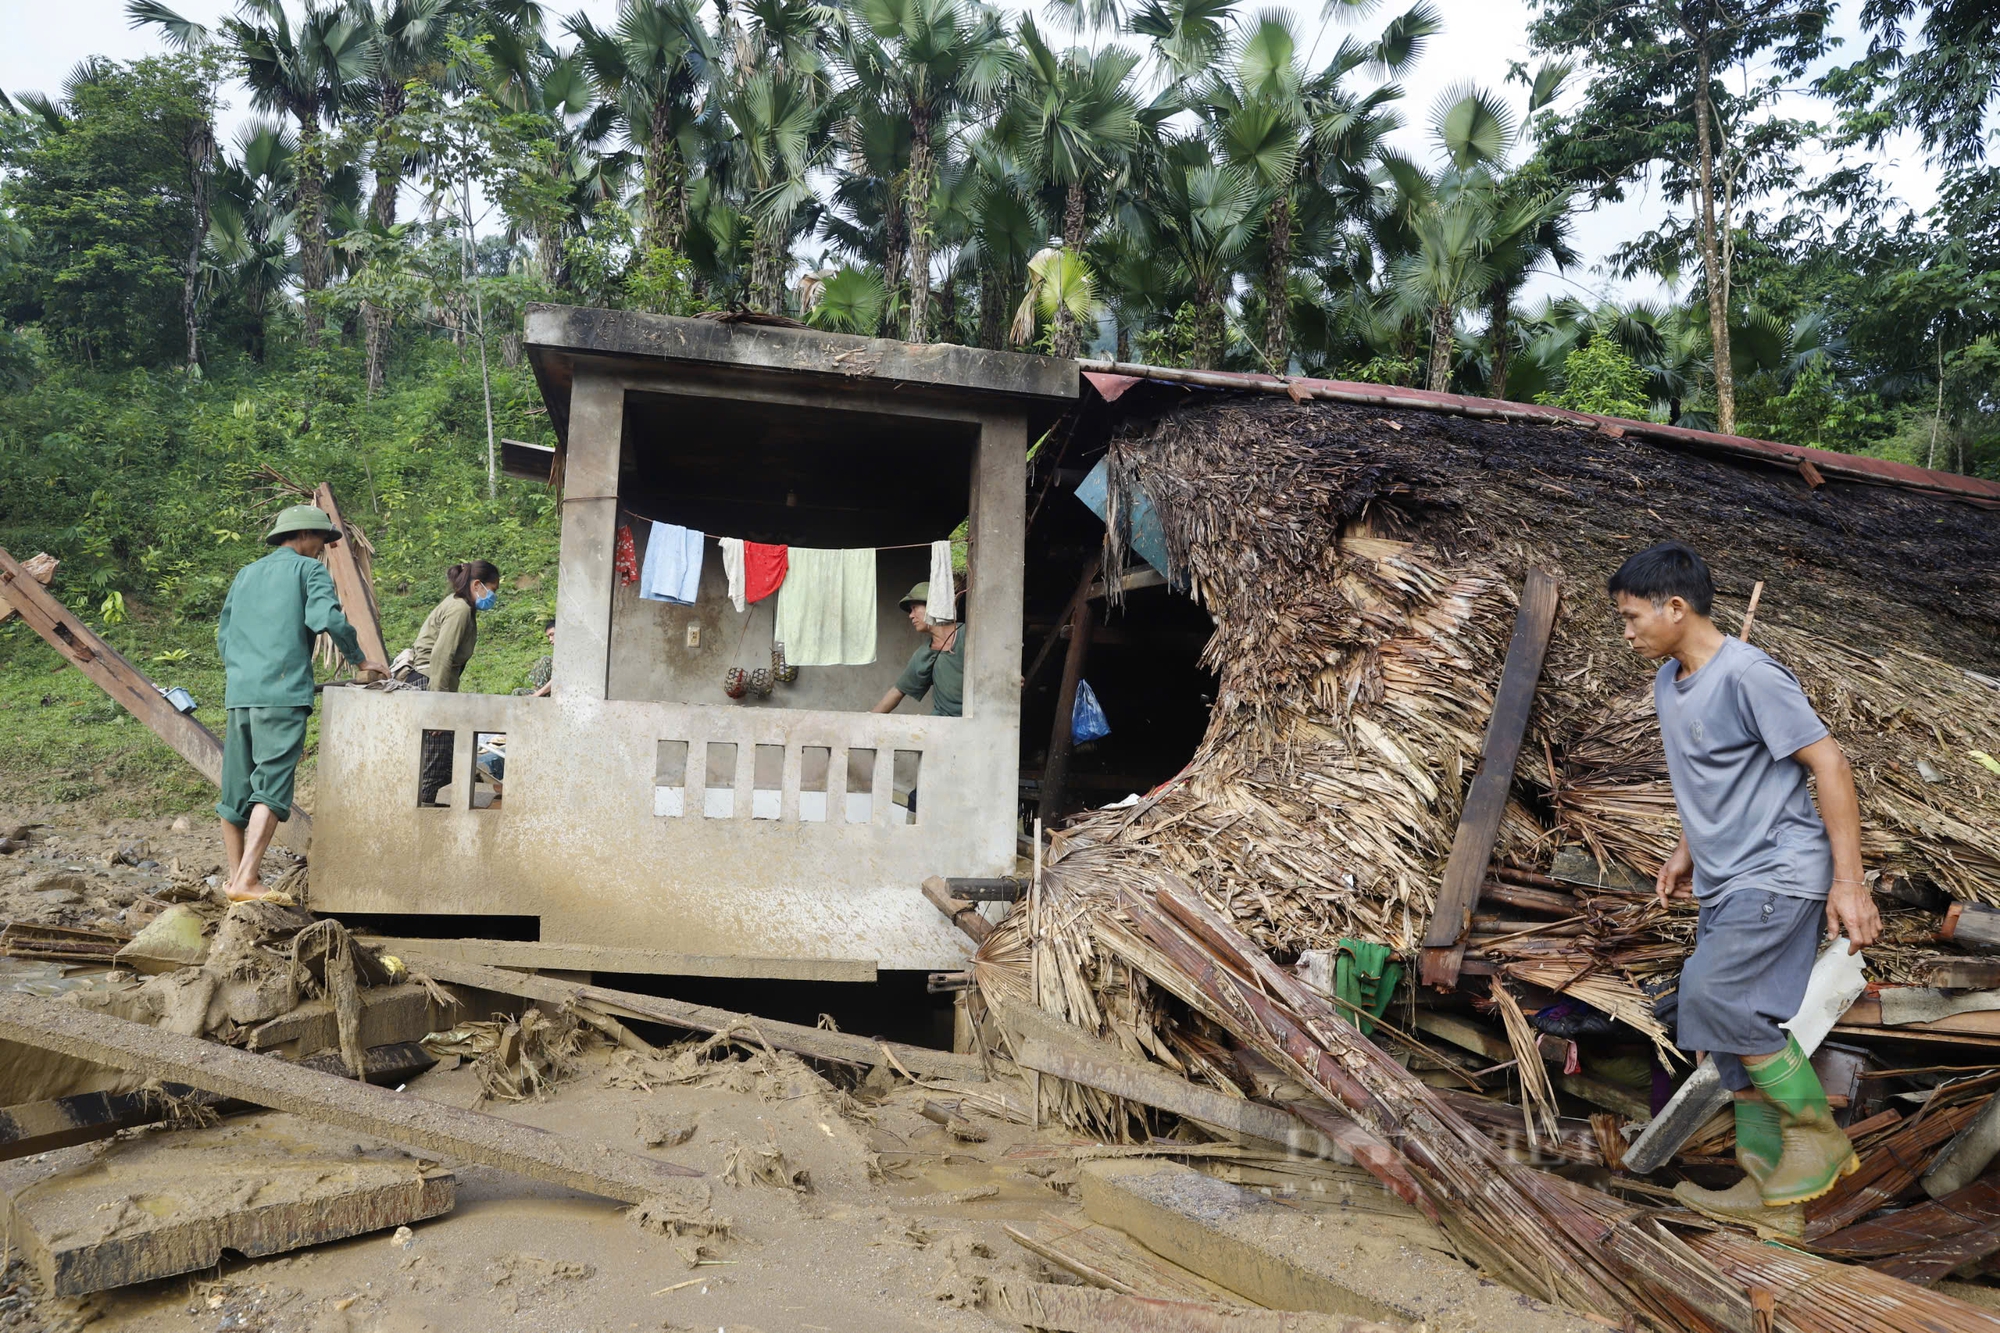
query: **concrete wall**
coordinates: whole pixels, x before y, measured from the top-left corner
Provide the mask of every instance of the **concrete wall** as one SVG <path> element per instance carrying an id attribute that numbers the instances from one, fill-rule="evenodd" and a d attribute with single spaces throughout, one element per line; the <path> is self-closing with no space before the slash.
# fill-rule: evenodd
<path id="1" fill-rule="evenodd" d="M 638 584 L 620 585 L 613 589 L 608 699 L 696 703 L 759 709 L 816 709 L 859 712 L 872 707 L 897 678 L 919 641 L 897 603 L 913 584 L 928 578 L 928 550 L 889 550 L 878 553 L 877 661 L 868 666 L 802 667 L 793 686 L 777 686 L 769 699 L 728 700 L 722 685 L 728 667 L 769 668 L 777 595 L 748 606 L 740 615 L 729 600 L 719 546 L 712 539 L 704 541 L 704 561 L 697 604 L 689 607 L 644 600 L 638 596 Z M 650 525 L 635 520 L 632 531 L 642 567 Z M 902 711 L 928 713 L 928 705 L 905 700 Z M 688 627 L 698 628 L 698 646 L 687 646 Z"/>

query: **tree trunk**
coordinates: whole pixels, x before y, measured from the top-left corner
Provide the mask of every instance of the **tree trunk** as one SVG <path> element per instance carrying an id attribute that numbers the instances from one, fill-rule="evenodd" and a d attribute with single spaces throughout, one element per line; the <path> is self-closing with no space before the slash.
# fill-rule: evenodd
<path id="1" fill-rule="evenodd" d="M 958 338 L 958 277 L 955 263 L 947 267 L 946 274 L 939 290 L 939 316 L 938 341 L 955 343 Z"/>
<path id="2" fill-rule="evenodd" d="M 1510 295 L 1505 285 L 1496 285 L 1492 290 L 1490 300 L 1489 341 L 1492 348 L 1492 365 L 1488 387 L 1488 396 L 1498 399 L 1506 399 L 1508 377 L 1512 356 L 1512 341 Z"/>
<path id="3" fill-rule="evenodd" d="M 304 293 L 302 320 L 306 345 L 318 349 L 323 325 L 323 311 L 317 299 L 326 286 L 325 246 L 322 215 L 323 201 L 323 154 L 317 108 L 299 109 L 300 145 L 297 180 L 300 203 L 299 233 L 301 274 Z"/>
<path id="4" fill-rule="evenodd" d="M 390 129 L 405 107 L 405 97 L 401 83 L 384 80 L 378 87 L 381 110 L 376 129 L 373 157 L 375 180 L 370 206 L 371 222 L 385 236 L 396 222 L 403 161 L 389 144 Z M 386 359 L 390 345 L 392 312 L 365 300 L 360 308 L 364 329 L 366 378 L 365 395 L 370 400 L 385 387 Z"/>
<path id="5" fill-rule="evenodd" d="M 907 220 L 904 204 L 907 188 L 907 175 L 890 177 L 886 183 L 888 196 L 884 213 L 884 276 L 885 298 L 878 336 L 893 337 L 897 335 L 896 322 L 900 311 L 907 306 Z"/>
<path id="6" fill-rule="evenodd" d="M 1122 320 L 1116 325 L 1115 360 L 1129 365 L 1132 361 L 1132 348 L 1130 327 Z"/>
<path id="7" fill-rule="evenodd" d="M 687 183 L 685 166 L 668 117 L 663 109 L 655 108 L 649 122 L 649 135 L 645 157 L 642 192 L 643 196 L 642 242 L 648 248 L 665 248 L 677 254 L 682 253 L 688 217 Z"/>
<path id="8" fill-rule="evenodd" d="M 1720 258 L 1716 225 L 1714 179 L 1714 147 L 1712 139 L 1711 67 L 1707 33 L 1697 33 L 1698 81 L 1695 91 L 1701 215 L 1700 240 L 1707 292 L 1713 354 L 1718 431 L 1729 435 L 1735 432 L 1735 401 L 1728 318 L 1728 295 Z"/>
<path id="9" fill-rule="evenodd" d="M 926 103 L 914 100 L 910 106 L 912 141 L 907 207 L 909 216 L 910 294 L 906 340 L 913 343 L 928 341 L 931 248 L 933 239 L 930 213 L 935 185 L 936 164 L 932 134 L 932 108 Z"/>
<path id="10" fill-rule="evenodd" d="M 195 210 L 195 226 L 190 240 L 184 275 L 183 308 L 186 343 L 186 362 L 190 375 L 197 370 L 200 362 L 200 283 L 202 251 L 210 221 L 209 183 L 216 147 L 212 122 L 204 117 L 190 130 L 185 149 L 190 176 L 191 197 Z"/>
<path id="11" fill-rule="evenodd" d="M 1069 184 L 1066 194 L 1063 238 L 1066 248 L 1080 255 L 1087 239 L 1086 194 L 1081 180 Z"/>
<path id="12" fill-rule="evenodd" d="M 1272 203 L 1267 215 L 1267 260 L 1264 280 L 1266 311 L 1263 351 L 1267 370 L 1275 374 L 1287 374 L 1290 362 L 1288 286 L 1293 216 L 1291 200 L 1288 191 Z"/>
<path id="13" fill-rule="evenodd" d="M 1454 336 L 1454 311 L 1450 302 L 1439 302 L 1434 306 L 1431 322 L 1431 345 L 1427 383 L 1426 387 L 1435 392 L 1448 392 L 1452 368 Z"/>
<path id="14" fill-rule="evenodd" d="M 1066 260 L 1073 256 L 1080 261 L 1086 230 L 1086 194 L 1081 181 L 1073 181 L 1068 186 L 1065 199 L 1063 246 Z M 1058 290 L 1051 350 L 1056 357 L 1075 358 L 1079 353 L 1080 333 L 1075 315 Z"/>
<path id="15" fill-rule="evenodd" d="M 978 344 L 982 348 L 995 351 L 1003 350 L 1008 318 L 1005 308 L 1004 279 L 997 269 L 989 264 L 982 264 L 980 271 Z"/>
<path id="16" fill-rule="evenodd" d="M 1213 283 L 1197 283 L 1195 294 L 1194 344 L 1191 350 L 1195 369 L 1221 370 L 1227 337 L 1226 318 L 1223 303 Z"/>

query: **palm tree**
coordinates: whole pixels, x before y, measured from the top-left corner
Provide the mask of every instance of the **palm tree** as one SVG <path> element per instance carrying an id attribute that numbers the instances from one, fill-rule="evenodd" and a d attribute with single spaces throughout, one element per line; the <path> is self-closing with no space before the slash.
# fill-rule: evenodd
<path id="1" fill-rule="evenodd" d="M 304 297 L 303 322 L 307 344 L 317 348 L 324 319 L 317 297 L 326 289 L 328 272 L 325 216 L 326 168 L 323 135 L 326 124 L 343 110 L 373 73 L 375 57 L 367 26 L 348 10 L 307 1 L 301 22 L 294 28 L 282 0 L 239 0 L 238 12 L 221 20 L 220 41 L 251 92 L 252 104 L 260 110 L 291 116 L 297 124 L 300 263 Z M 207 29 L 178 15 L 158 0 L 128 0 L 127 13 L 133 23 L 158 25 L 172 45 L 189 50 L 210 41 Z"/>
<path id="2" fill-rule="evenodd" d="M 246 349 L 259 364 L 265 358 L 265 328 L 269 302 L 293 277 L 294 173 L 294 144 L 282 125 L 254 121 L 238 132 L 235 160 L 225 159 L 218 173 L 217 190 L 207 241 L 207 261 L 211 279 L 240 297 L 248 322 Z"/>
<path id="3" fill-rule="evenodd" d="M 1127 154 L 1139 135 L 1138 106 L 1128 80 L 1140 57 L 1113 46 L 1092 53 L 1074 50 L 1058 54 L 1047 45 L 1031 19 L 1023 18 L 1017 30 L 1022 56 L 1020 73 L 1012 81 L 997 136 L 1017 146 L 1021 157 L 1038 178 L 1064 195 L 1062 244 L 1079 257 L 1069 268 L 1076 269 L 1089 236 L 1087 217 L 1088 183 L 1103 179 Z M 1056 356 L 1073 357 L 1077 352 L 1076 301 L 1054 302 L 1055 333 L 1052 348 Z"/>
<path id="4" fill-rule="evenodd" d="M 815 199 L 807 178 L 822 117 L 806 78 L 767 69 L 751 75 L 722 100 L 721 111 L 736 131 L 736 155 L 744 168 L 747 210 L 754 227 L 749 291 L 751 308 L 782 314 L 787 262 L 795 217 Z"/>
<path id="5" fill-rule="evenodd" d="M 1003 87 L 1016 62 L 998 13 L 960 0 L 858 0 L 853 11 L 859 22 L 844 57 L 863 85 L 896 102 L 908 120 L 912 143 L 905 202 L 908 218 L 910 293 L 906 339 L 924 341 L 929 327 L 930 269 L 934 237 L 931 216 L 939 172 L 938 141 L 968 104 L 991 96 Z"/>
<path id="6" fill-rule="evenodd" d="M 1141 209 L 1149 212 L 1161 246 L 1172 258 L 1175 278 L 1187 286 L 1194 309 L 1195 331 L 1192 353 L 1195 369 L 1221 369 L 1227 341 L 1227 302 L 1239 263 L 1252 242 L 1270 197 L 1246 168 L 1214 161 L 1200 139 L 1169 139 L 1147 165 L 1149 178 L 1140 189 Z"/>
<path id="7" fill-rule="evenodd" d="M 581 13 L 567 21 L 602 96 L 617 106 L 629 139 L 644 157 L 641 246 L 685 253 L 689 218 L 691 178 L 690 162 L 699 152 L 699 129 L 716 52 L 714 42 L 700 21 L 697 0 L 621 0 L 617 22 L 608 34 Z"/>
<path id="8" fill-rule="evenodd" d="M 876 90 L 858 84 L 846 90 L 840 102 L 844 110 L 834 131 L 843 153 L 842 170 L 832 192 L 831 207 L 820 223 L 824 235 L 847 253 L 879 267 L 886 297 L 879 310 L 880 324 L 869 333 L 893 337 L 899 317 L 907 305 L 907 213 L 905 195 L 911 150 L 910 124 Z"/>
<path id="9" fill-rule="evenodd" d="M 367 224 L 378 236 L 387 236 L 396 224 L 398 193 L 410 164 L 407 148 L 395 141 L 400 118 L 407 109 L 410 89 L 417 81 L 440 82 L 446 74 L 450 38 L 461 17 L 469 13 L 469 0 L 375 0 L 348 0 L 355 15 L 363 21 L 373 57 L 372 80 L 363 97 L 366 117 L 372 122 L 370 162 L 374 179 Z M 369 300 L 360 307 L 364 331 L 367 395 L 372 398 L 383 387 L 392 313 Z"/>

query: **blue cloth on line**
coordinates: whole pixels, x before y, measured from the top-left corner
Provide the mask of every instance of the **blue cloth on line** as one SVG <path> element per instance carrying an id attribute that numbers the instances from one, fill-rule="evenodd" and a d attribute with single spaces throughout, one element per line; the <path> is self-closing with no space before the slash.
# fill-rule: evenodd
<path id="1" fill-rule="evenodd" d="M 654 522 L 650 529 L 639 585 L 641 599 L 679 605 L 695 605 L 704 551 L 704 534 L 684 527 Z"/>

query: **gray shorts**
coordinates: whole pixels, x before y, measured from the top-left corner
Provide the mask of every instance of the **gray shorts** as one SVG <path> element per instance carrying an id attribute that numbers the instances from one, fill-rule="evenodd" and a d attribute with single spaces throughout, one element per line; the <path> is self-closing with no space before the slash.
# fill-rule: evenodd
<path id="1" fill-rule="evenodd" d="M 1748 1088 L 1751 1081 L 1737 1056 L 1774 1054 L 1785 1046 L 1788 1035 L 1777 1026 L 1797 1014 L 1825 931 L 1825 901 L 1741 888 L 1699 908 L 1697 946 L 1682 968 L 1677 997 L 1676 1043 L 1682 1050 L 1711 1052 L 1724 1085 L 1734 1091 Z"/>

